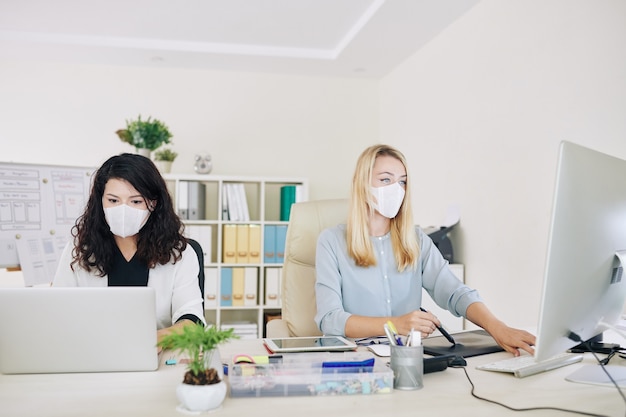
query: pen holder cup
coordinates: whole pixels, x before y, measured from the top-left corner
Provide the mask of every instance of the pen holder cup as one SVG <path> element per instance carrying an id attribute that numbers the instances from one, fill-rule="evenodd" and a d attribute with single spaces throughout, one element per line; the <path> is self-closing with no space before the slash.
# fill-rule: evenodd
<path id="1" fill-rule="evenodd" d="M 401 390 L 415 390 L 423 388 L 423 346 L 396 346 L 392 345 L 390 353 L 390 365 L 394 375 L 394 388 Z"/>

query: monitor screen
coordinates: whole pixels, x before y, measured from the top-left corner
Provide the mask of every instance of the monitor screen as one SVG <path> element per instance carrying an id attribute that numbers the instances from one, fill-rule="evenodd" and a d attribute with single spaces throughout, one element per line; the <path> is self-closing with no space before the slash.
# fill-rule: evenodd
<path id="1" fill-rule="evenodd" d="M 622 313 L 626 296 L 626 276 L 622 275 L 619 255 L 626 252 L 626 161 L 565 141 L 560 146 L 543 288 L 537 336 L 536 359 L 541 360 L 563 352 L 579 343 L 575 336 L 584 341 L 596 336 L 617 323 Z"/>

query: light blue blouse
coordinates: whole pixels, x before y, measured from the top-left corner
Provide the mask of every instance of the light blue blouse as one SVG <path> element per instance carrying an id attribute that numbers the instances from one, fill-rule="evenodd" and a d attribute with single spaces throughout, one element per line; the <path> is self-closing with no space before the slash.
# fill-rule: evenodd
<path id="1" fill-rule="evenodd" d="M 371 237 L 378 265 L 370 267 L 356 267 L 354 260 L 348 256 L 346 238 L 346 224 L 323 230 L 318 239 L 316 257 L 316 293 L 317 313 L 314 320 L 325 335 L 345 335 L 345 324 L 351 314 L 375 317 L 399 316 L 421 308 L 422 286 L 440 307 L 446 309 L 456 316 L 465 316 L 467 307 L 474 302 L 482 301 L 477 291 L 468 287 L 459 280 L 448 267 L 448 262 L 443 257 L 430 238 L 417 226 L 416 231 L 421 251 L 416 270 L 408 268 L 403 272 L 398 272 L 391 244 L 390 233 L 380 237 Z"/>

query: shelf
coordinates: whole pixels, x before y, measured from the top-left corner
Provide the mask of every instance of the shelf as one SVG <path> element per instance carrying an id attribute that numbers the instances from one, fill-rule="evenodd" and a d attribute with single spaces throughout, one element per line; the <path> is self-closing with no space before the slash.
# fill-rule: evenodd
<path id="1" fill-rule="evenodd" d="M 289 203 L 285 201 L 288 197 L 296 202 L 308 200 L 308 181 L 303 178 L 165 174 L 164 178 L 176 209 L 185 225 L 185 235 L 198 241 L 205 251 L 205 318 L 220 327 L 224 324 L 236 322 L 250 322 L 257 325 L 257 337 L 263 337 L 267 317 L 275 318 L 280 312 L 280 278 L 284 253 L 284 240 L 288 223 L 287 215 Z"/>

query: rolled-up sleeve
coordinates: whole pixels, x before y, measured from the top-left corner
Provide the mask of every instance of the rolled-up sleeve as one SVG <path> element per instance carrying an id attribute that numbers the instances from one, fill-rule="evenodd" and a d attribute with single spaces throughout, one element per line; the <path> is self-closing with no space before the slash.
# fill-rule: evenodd
<path id="1" fill-rule="evenodd" d="M 444 309 L 448 310 L 452 315 L 465 317 L 467 308 L 473 303 L 482 301 L 478 292 L 466 285 L 456 277 L 449 267 L 448 261 L 443 257 L 430 238 L 420 229 L 418 229 L 421 251 L 420 261 L 422 270 L 422 278 L 423 286 L 437 305 Z"/>

